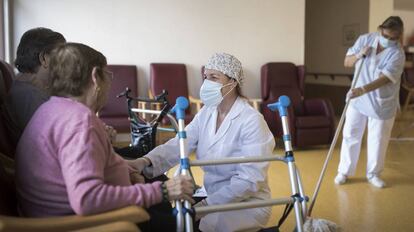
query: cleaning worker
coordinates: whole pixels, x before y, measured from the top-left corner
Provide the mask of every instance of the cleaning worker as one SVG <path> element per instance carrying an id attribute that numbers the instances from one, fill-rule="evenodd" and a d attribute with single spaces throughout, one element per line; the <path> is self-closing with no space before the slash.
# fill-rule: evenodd
<path id="1" fill-rule="evenodd" d="M 403 22 L 399 16 L 391 16 L 384 21 L 378 28 L 378 32 L 366 34 L 359 37 L 356 42 L 348 51 L 345 58 L 345 67 L 351 67 L 355 66 L 359 69 L 361 69 L 360 76 L 354 88 L 349 91 L 346 98 L 351 101 L 348 109 L 346 113 L 346 119 L 343 131 L 343 138 L 341 150 L 341 156 L 335 183 L 339 185 L 345 183 L 348 177 L 354 175 L 359 157 L 363 135 L 366 127 L 368 127 L 367 140 L 367 165 L 366 176 L 369 183 L 376 187 L 381 188 L 385 187 L 385 182 L 379 177 L 384 167 L 384 162 L 389 141 L 397 110 L 399 107 L 399 93 L 401 76 L 403 71 L 405 59 L 405 55 L 401 45 L 400 40 L 403 34 Z M 362 62 L 364 56 L 366 60 Z"/>
<path id="2" fill-rule="evenodd" d="M 265 155 L 271 155 L 275 145 L 274 138 L 262 115 L 250 105 L 245 97 L 241 93 L 240 87 L 244 77 L 241 62 L 232 55 L 224 53 L 216 53 L 209 59 L 204 72 L 205 79 L 200 89 L 200 97 L 204 106 L 186 128 L 188 147 L 188 153 L 195 151 L 198 160 Z M 254 201 L 271 198 L 267 175 L 269 163 L 267 162 L 204 166 L 204 186 L 208 196 L 195 206 L 218 205 L 228 203 Z M 198 229 L 204 232 L 213 231 L 257 231 L 266 226 L 271 214 L 271 207 L 264 207 L 222 212 L 218 212 L 205 215 L 196 215 L 196 220 L 201 218 Z M 147 155 L 134 161 L 136 170 L 144 170 L 144 174 L 148 177 L 160 175 L 177 164 L 179 160 L 179 138 L 175 137 L 166 143 L 157 147 Z"/>

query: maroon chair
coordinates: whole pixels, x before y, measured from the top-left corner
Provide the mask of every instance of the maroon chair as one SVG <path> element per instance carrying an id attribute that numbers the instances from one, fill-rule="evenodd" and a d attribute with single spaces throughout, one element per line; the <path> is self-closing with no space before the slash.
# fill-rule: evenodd
<path id="1" fill-rule="evenodd" d="M 329 100 L 321 99 L 304 99 L 304 90 L 305 70 L 304 66 L 297 66 L 291 63 L 283 62 L 274 62 L 263 65 L 261 69 L 261 91 L 263 104 L 262 105 L 262 113 L 272 132 L 275 137 L 282 137 L 283 133 L 279 116 L 267 108 L 267 104 L 276 102 L 281 95 L 286 95 L 290 98 L 292 107 L 289 107 L 289 118 L 290 132 L 292 136 L 292 142 L 294 146 L 301 147 L 313 145 L 330 144 L 335 130 L 334 117 L 334 112 L 331 104 Z"/>
<path id="2" fill-rule="evenodd" d="M 130 123 L 128 119 L 128 109 L 127 104 L 125 98 L 117 98 L 117 96 L 128 88 L 131 89 L 131 96 L 137 96 L 137 67 L 134 65 L 108 65 L 108 70 L 113 72 L 113 78 L 112 85 L 109 93 L 107 102 L 100 112 L 99 116 L 106 124 L 114 127 L 118 132 L 122 133 L 126 133 L 130 132 Z"/>
<path id="3" fill-rule="evenodd" d="M 174 105 L 177 97 L 182 96 L 192 100 L 189 95 L 188 89 L 187 76 L 187 72 L 185 64 L 167 63 L 150 63 L 150 95 L 155 96 L 161 94 L 164 89 L 168 92 L 167 100 L 168 99 L 169 104 Z M 193 119 L 194 115 L 191 114 L 191 110 L 189 107 L 186 111 L 185 122 L 187 124 Z M 167 123 L 167 121 L 163 119 L 163 123 Z"/>

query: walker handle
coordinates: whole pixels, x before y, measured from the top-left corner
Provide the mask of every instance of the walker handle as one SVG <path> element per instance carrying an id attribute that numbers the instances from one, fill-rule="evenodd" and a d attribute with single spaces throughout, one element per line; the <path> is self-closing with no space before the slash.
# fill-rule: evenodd
<path id="1" fill-rule="evenodd" d="M 287 108 L 290 104 L 290 100 L 288 96 L 284 95 L 283 95 L 279 97 L 278 102 L 272 103 L 267 105 L 267 106 L 271 111 L 275 111 L 278 110 L 279 112 L 280 117 L 287 116 L 288 112 L 287 113 Z"/>
<path id="2" fill-rule="evenodd" d="M 181 96 L 176 99 L 176 103 L 172 109 L 171 108 L 171 113 L 175 113 L 178 120 L 183 119 L 185 119 L 185 111 L 188 107 L 189 106 L 189 102 L 188 99 L 182 96 Z"/>

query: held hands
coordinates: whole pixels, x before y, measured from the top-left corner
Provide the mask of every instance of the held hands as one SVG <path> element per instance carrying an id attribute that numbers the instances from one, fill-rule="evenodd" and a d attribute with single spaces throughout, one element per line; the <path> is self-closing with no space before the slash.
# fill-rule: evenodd
<path id="1" fill-rule="evenodd" d="M 183 200 L 191 202 L 189 203 L 194 203 L 192 196 L 194 192 L 194 184 L 192 178 L 189 176 L 177 176 L 163 183 L 164 184 L 168 194 L 168 201 L 177 200 Z M 127 161 L 129 166 L 134 170 L 134 176 L 131 176 L 131 181 L 133 181 L 132 178 L 134 178 L 138 181 L 143 181 L 144 177 L 140 175 L 145 167 L 151 166 L 151 160 L 146 157 L 142 157 L 135 160 Z M 145 183 L 143 182 L 136 182 L 139 183 Z"/>
<path id="2" fill-rule="evenodd" d="M 192 205 L 194 202 L 192 196 L 194 192 L 194 185 L 191 177 L 189 176 L 181 176 L 181 175 L 173 178 L 165 182 L 165 185 L 168 192 L 168 198 L 170 201 L 175 200 L 182 200 L 189 201 Z"/>
<path id="3" fill-rule="evenodd" d="M 359 59 L 363 57 L 369 56 L 370 52 L 371 54 L 372 48 L 373 47 L 368 46 L 366 47 L 365 47 L 362 49 L 361 50 L 357 55 L 356 53 L 356 57 Z"/>
<path id="4" fill-rule="evenodd" d="M 135 160 L 127 160 L 128 165 L 136 172 L 139 174 L 143 171 L 145 167 L 147 167 L 151 165 L 151 162 L 149 158 L 146 158 L 142 157 Z"/>
<path id="5" fill-rule="evenodd" d="M 130 179 L 132 184 L 145 184 L 145 178 L 137 172 L 133 171 L 135 172 L 131 172 L 130 175 Z"/>
<path id="6" fill-rule="evenodd" d="M 150 165 L 151 164 L 149 159 L 147 158 L 139 158 L 135 160 L 126 160 L 126 161 L 130 167 L 130 168 L 134 171 L 130 172 L 130 179 L 132 184 L 143 183 L 145 183 L 145 178 L 141 174 L 144 168 Z"/>

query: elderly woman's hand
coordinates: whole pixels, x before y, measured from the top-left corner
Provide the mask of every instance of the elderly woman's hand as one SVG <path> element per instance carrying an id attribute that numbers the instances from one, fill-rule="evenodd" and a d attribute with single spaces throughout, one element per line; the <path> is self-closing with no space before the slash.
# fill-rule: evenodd
<path id="1" fill-rule="evenodd" d="M 189 201 L 192 205 L 194 202 L 192 196 L 194 192 L 194 186 L 192 178 L 188 176 L 177 176 L 165 182 L 165 185 L 168 192 L 168 198 L 170 201 L 175 200 L 184 200 Z"/>
<path id="2" fill-rule="evenodd" d="M 131 168 L 136 172 L 140 174 L 141 174 L 145 167 L 147 167 L 151 165 L 151 162 L 149 158 L 145 157 L 143 157 L 133 160 L 128 160 L 126 161 Z"/>
<path id="3" fill-rule="evenodd" d="M 144 184 L 145 182 L 145 178 L 137 172 L 133 171 L 135 172 L 131 172 L 130 175 L 130 180 L 132 184 Z"/>
<path id="4" fill-rule="evenodd" d="M 109 126 L 105 124 L 105 129 L 108 136 L 110 138 L 111 144 L 114 144 L 116 141 L 117 131 L 111 126 Z"/>

